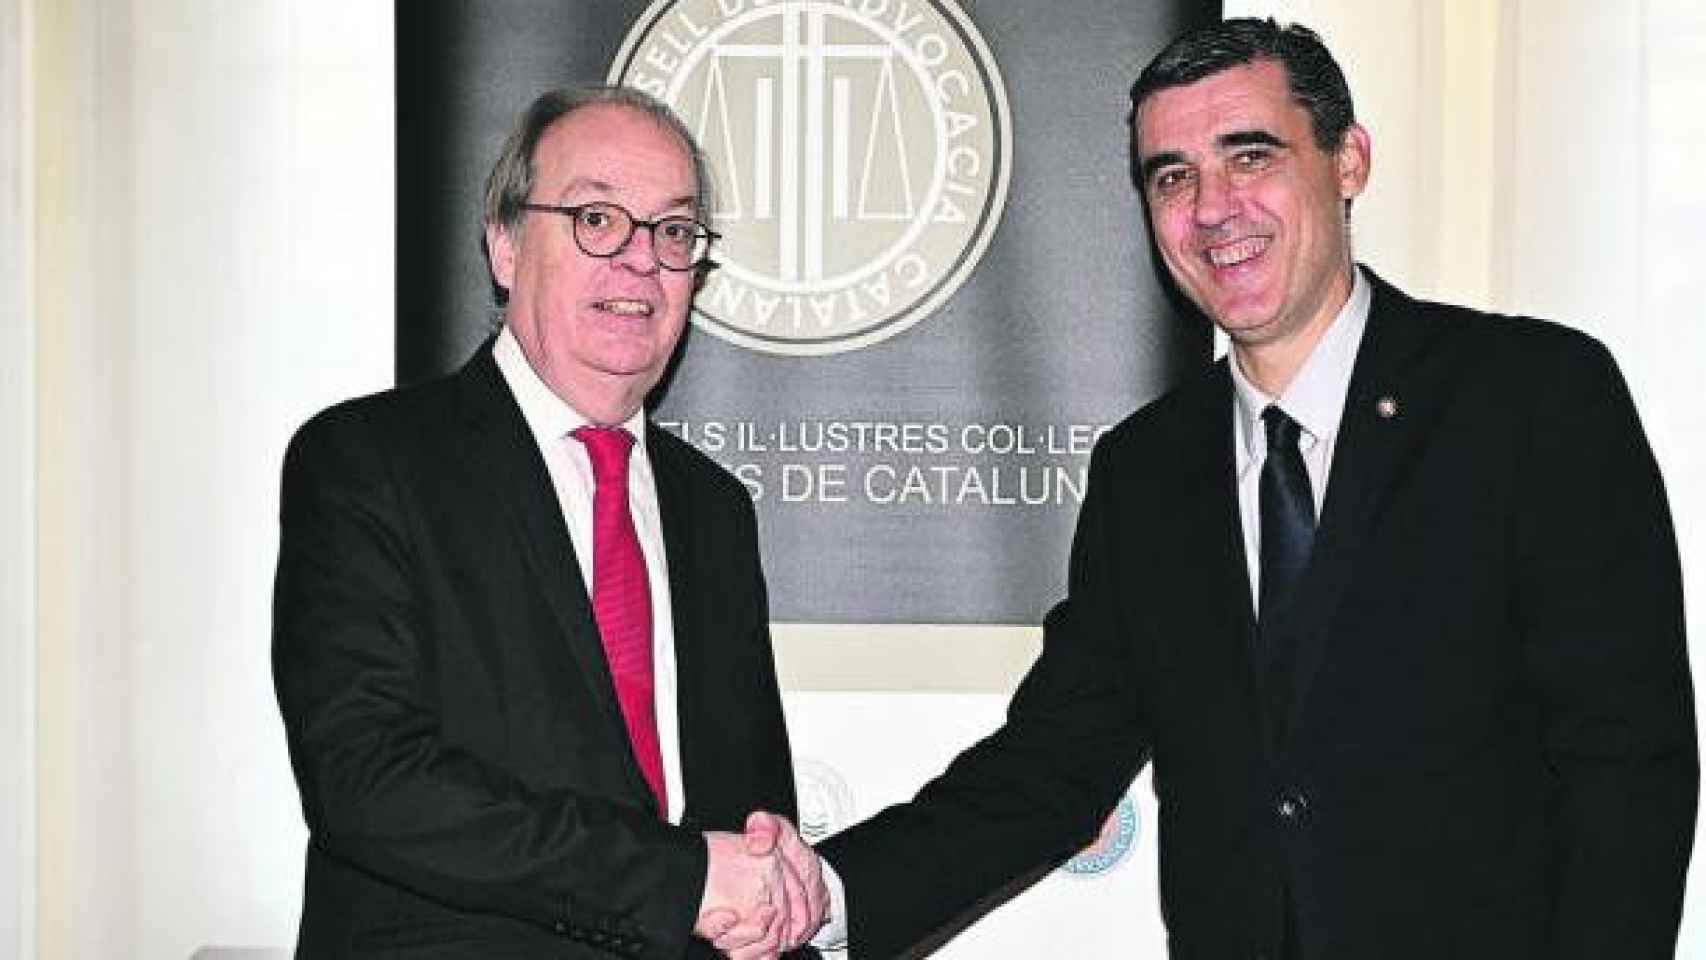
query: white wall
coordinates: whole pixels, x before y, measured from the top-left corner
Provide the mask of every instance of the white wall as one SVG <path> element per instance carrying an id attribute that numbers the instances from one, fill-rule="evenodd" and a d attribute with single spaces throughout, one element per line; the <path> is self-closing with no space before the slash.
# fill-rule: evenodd
<path id="1" fill-rule="evenodd" d="M 33 327 L 30 304 L 29 228 L 33 221 L 33 197 L 29 188 L 32 150 L 29 124 L 23 120 L 29 102 L 30 50 L 26 41 L 28 8 L 19 0 L 0 0 L 0 116 L 19 119 L 0 124 L 0 451 L 7 451 L 0 459 L 0 557 L 7 558 L 0 570 L 0 773 L 0 954 L 24 957 L 34 953 L 34 779 L 34 663 L 35 391 Z"/>
<path id="2" fill-rule="evenodd" d="M 135 886 L 133 864 L 128 706 L 134 697 L 134 677 L 129 668 L 133 634 L 125 595 L 131 574 L 128 438 L 122 420 L 131 403 L 126 306 L 129 263 L 128 43 L 123 12 L 86 0 L 34 5 L 35 97 L 32 121 L 36 211 L 31 258 L 36 344 L 37 511 L 39 944 L 44 957 L 118 956 L 135 942 L 132 925 Z"/>
<path id="3" fill-rule="evenodd" d="M 391 3 L 330 0 L 67 0 L 39 3 L 40 143 L 41 529 L 41 955 L 186 958 L 201 944 L 292 943 L 301 871 L 302 831 L 270 683 L 268 648 L 278 469 L 289 431 L 320 406 L 391 382 L 394 190 Z"/>
<path id="4" fill-rule="evenodd" d="M 290 429 L 322 404 L 390 382 L 393 308 L 392 5 L 382 0 L 0 0 L 0 96 L 22 99 L 20 130 L 0 130 L 0 187 L 28 174 L 35 189 L 0 193 L 0 312 L 0 387 L 0 448 L 35 452 L 0 464 L 0 550 L 36 560 L 0 571 L 0 764 L 28 772 L 35 748 L 35 789 L 0 790 L 0 856 L 19 850 L 17 897 L 0 897 L 0 955 L 10 954 L 9 905 L 39 900 L 34 925 L 42 957 L 185 958 L 203 944 L 285 945 L 293 941 L 303 837 L 270 686 L 267 647 L 278 460 Z M 1683 550 L 1692 624 L 1706 623 L 1706 413 L 1692 395 L 1706 352 L 1706 331 L 1692 270 L 1706 244 L 1706 200 L 1693 168 L 1705 153 L 1706 15 L 1693 0 L 1496 0 L 1234 2 L 1228 11 L 1272 13 L 1316 24 L 1343 58 L 1375 142 L 1374 185 L 1356 208 L 1359 252 L 1385 274 L 1419 292 L 1570 321 L 1606 339 L 1624 364 L 1666 473 Z M 972 736 L 998 718 L 999 695 L 897 694 L 891 708 L 860 694 L 792 694 L 788 702 L 803 752 L 816 752 L 884 719 Z M 857 784 L 862 813 L 908 790 L 952 745 L 929 742 L 905 768 L 916 776 Z M 1681 955 L 1706 958 L 1706 896 L 1694 892 Z M 1063 918 L 1092 896 L 1057 884 L 1014 906 L 1047 900 Z M 993 926 L 956 943 L 953 956 L 995 956 Z M 39 870 L 30 884 L 29 833 L 7 840 L 35 809 Z M 1160 944 L 1120 939 L 1122 952 L 1160 956 Z M 32 741 L 26 704 L 33 670 L 39 709 Z"/>
<path id="5" fill-rule="evenodd" d="M 316 409 L 345 396 L 386 386 L 391 378 L 394 205 L 389 4 L 185 1 L 147 4 L 148 17 L 136 19 L 135 89 L 161 94 L 138 99 L 136 118 L 137 211 L 135 304 L 134 508 L 136 650 L 132 731 L 137 835 L 141 956 L 182 957 L 200 943 L 290 943 L 299 884 L 302 831 L 271 687 L 268 654 L 272 557 L 276 556 L 276 494 L 282 450 L 290 431 Z M 220 891 L 218 896 L 186 898 L 190 889 Z M 177 41 L 200 33 L 191 50 Z"/>

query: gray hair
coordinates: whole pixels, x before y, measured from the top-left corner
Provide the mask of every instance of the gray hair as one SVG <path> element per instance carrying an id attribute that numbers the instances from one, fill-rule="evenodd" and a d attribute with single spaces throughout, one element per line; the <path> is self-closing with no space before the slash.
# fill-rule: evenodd
<path id="1" fill-rule="evenodd" d="M 584 107 L 606 104 L 630 108 L 649 116 L 679 139 L 690 156 L 696 183 L 695 214 L 699 220 L 708 222 L 712 205 L 712 182 L 706 157 L 688 128 L 667 104 L 647 93 L 631 87 L 591 84 L 550 90 L 537 97 L 518 117 L 514 127 L 507 137 L 486 182 L 483 217 L 484 225 L 497 226 L 512 236 L 518 236 L 525 213 L 521 205 L 528 202 L 535 179 L 535 152 L 540 139 L 555 122 Z"/>

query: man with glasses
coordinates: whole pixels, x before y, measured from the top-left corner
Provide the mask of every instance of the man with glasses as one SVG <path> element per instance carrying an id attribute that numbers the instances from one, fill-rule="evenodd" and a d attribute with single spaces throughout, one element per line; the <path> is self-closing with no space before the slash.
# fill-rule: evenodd
<path id="1" fill-rule="evenodd" d="M 532 103 L 505 144 L 487 183 L 484 242 L 504 311 L 503 329 L 451 377 L 338 405 L 302 427 L 286 454 L 274 635 L 275 682 L 310 836 L 299 957 L 704 957 L 717 937 L 734 957 L 770 957 L 801 944 L 823 919 L 826 891 L 790 825 L 752 810 L 795 811 L 790 755 L 772 660 L 752 504 L 742 485 L 680 440 L 648 423 L 643 404 L 676 349 L 715 234 L 706 225 L 708 179 L 698 147 L 667 107 L 634 90 L 598 87 L 548 93 Z"/>

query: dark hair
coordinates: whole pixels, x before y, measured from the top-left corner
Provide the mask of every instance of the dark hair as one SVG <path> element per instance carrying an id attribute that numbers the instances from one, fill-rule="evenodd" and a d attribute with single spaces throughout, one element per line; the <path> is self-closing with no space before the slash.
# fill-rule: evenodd
<path id="1" fill-rule="evenodd" d="M 1310 115 L 1314 142 L 1325 152 L 1338 149 L 1355 118 L 1350 89 L 1341 68 L 1316 33 L 1301 25 L 1280 26 L 1274 19 L 1238 18 L 1216 23 L 1176 38 L 1145 67 L 1131 89 L 1133 118 L 1146 99 L 1161 90 L 1187 85 L 1232 68 L 1263 61 L 1277 62 L 1285 69 L 1291 98 Z"/>
<path id="2" fill-rule="evenodd" d="M 706 158 L 686 126 L 666 104 L 644 92 L 627 86 L 589 85 L 572 88 L 550 90 L 540 95 L 523 111 L 506 139 L 486 182 L 483 216 L 485 225 L 495 225 L 512 234 L 518 233 L 523 217 L 522 204 L 528 201 L 535 179 L 535 155 L 538 143 L 553 124 L 584 107 L 607 104 L 633 109 L 651 117 L 681 140 L 690 157 L 696 181 L 696 216 L 705 221 L 710 217 L 712 187 Z"/>

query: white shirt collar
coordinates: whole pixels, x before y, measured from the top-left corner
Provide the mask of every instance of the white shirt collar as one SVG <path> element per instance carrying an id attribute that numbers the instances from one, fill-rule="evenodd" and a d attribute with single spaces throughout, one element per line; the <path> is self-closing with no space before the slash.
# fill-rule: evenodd
<path id="1" fill-rule="evenodd" d="M 1254 458 L 1257 444 L 1265 441 L 1260 416 L 1268 405 L 1277 403 L 1301 428 L 1311 443 L 1336 436 L 1356 358 L 1370 311 L 1373 292 L 1360 267 L 1353 266 L 1353 287 L 1349 297 L 1280 398 L 1269 397 L 1245 378 L 1235 355 L 1227 357 L 1235 387 L 1236 408 L 1241 440 L 1245 453 Z"/>
<path id="2" fill-rule="evenodd" d="M 591 422 L 561 398 L 541 379 L 526 358 L 512 332 L 506 325 L 499 334 L 493 346 L 493 357 L 516 399 L 530 430 L 541 448 L 558 441 Z M 644 408 L 641 407 L 623 423 L 643 453 L 646 441 Z"/>

